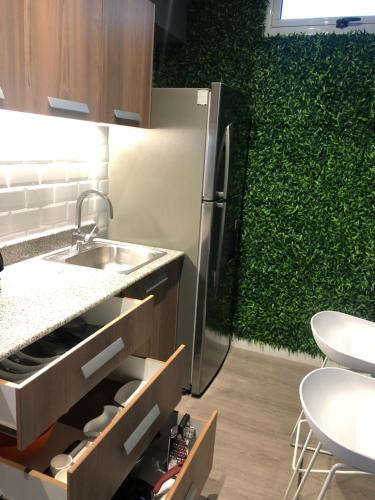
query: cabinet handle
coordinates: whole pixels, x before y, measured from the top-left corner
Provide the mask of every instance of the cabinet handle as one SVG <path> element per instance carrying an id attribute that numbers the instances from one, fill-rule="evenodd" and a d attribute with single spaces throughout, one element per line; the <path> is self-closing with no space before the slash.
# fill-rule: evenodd
<path id="1" fill-rule="evenodd" d="M 148 286 L 148 288 L 146 288 L 146 294 L 148 294 L 152 292 L 152 291 L 156 289 L 163 284 L 168 281 L 168 277 L 166 273 L 160 274 L 158 278 L 157 276 L 158 281 Z"/>
<path id="2" fill-rule="evenodd" d="M 128 112 L 120 109 L 114 109 L 114 115 L 116 119 L 121 120 L 127 121 L 136 122 L 139 124 L 141 121 L 141 117 L 139 113 Z"/>
<path id="3" fill-rule="evenodd" d="M 127 455 L 129 455 L 135 448 L 143 437 L 160 415 L 160 408 L 156 403 L 153 407 L 136 428 L 125 442 L 123 446 Z"/>
<path id="4" fill-rule="evenodd" d="M 120 352 L 125 348 L 124 342 L 122 338 L 119 338 L 94 357 L 84 365 L 81 368 L 84 378 L 87 379 L 91 376 L 117 355 Z"/>
<path id="5" fill-rule="evenodd" d="M 77 113 L 88 114 L 90 110 L 87 104 L 82 102 L 67 100 L 59 98 L 53 97 L 48 97 L 48 103 L 51 108 L 59 110 L 69 111 Z"/>
<path id="6" fill-rule="evenodd" d="M 194 500 L 197 494 L 197 489 L 194 483 L 192 483 L 191 487 L 190 487 L 188 492 L 186 496 L 185 495 L 185 500 Z"/>
<path id="7" fill-rule="evenodd" d="M 1 87 L 0 88 L 0 99 L 3 100 L 5 99 L 5 96 L 3 91 Z"/>

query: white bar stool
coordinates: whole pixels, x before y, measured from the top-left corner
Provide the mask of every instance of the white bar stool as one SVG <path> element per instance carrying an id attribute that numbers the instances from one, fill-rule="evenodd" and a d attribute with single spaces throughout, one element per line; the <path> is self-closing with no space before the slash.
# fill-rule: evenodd
<path id="1" fill-rule="evenodd" d="M 375 373 L 375 323 L 367 320 L 343 313 L 335 311 L 320 311 L 312 317 L 310 322 L 312 331 L 315 341 L 321 350 L 326 356 L 322 364 L 322 368 L 326 365 L 329 360 L 348 369 L 373 374 Z M 296 448 L 300 448 L 299 436 L 301 427 L 306 421 L 303 417 L 303 410 L 299 416 L 292 432 L 290 439 L 291 444 Z M 293 469 L 295 469 L 295 465 L 297 450 L 295 449 L 293 456 Z M 316 448 L 308 447 L 307 449 L 314 452 Z M 316 472 L 326 472 L 318 469 Z M 292 444 L 294 435 L 296 439 Z"/>
<path id="2" fill-rule="evenodd" d="M 326 368 L 315 370 L 307 375 L 300 384 L 300 397 L 303 411 L 311 430 L 298 460 L 297 466 L 301 464 L 312 434 L 320 441 L 308 464 L 292 499 L 296 500 L 300 494 L 316 460 L 322 445 L 341 462 L 336 464 L 327 472 L 326 479 L 316 500 L 323 500 L 333 478 L 337 472 L 348 474 L 375 474 L 375 428 L 374 421 L 375 399 L 375 379 L 340 368 Z M 293 473 L 284 497 L 287 500 L 294 482 L 299 473 L 298 467 Z"/>

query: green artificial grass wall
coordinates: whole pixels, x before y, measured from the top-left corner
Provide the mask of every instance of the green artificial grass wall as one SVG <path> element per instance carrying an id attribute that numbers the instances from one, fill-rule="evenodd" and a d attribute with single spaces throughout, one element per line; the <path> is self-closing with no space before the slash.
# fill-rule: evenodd
<path id="1" fill-rule="evenodd" d="M 261 0 L 216 1 L 193 0 L 190 15 L 188 44 L 183 47 L 174 47 L 158 51 L 155 78 L 158 86 L 206 86 L 212 81 L 222 81 L 241 90 L 247 96 L 250 122 L 250 142 L 242 240 L 238 309 L 234 333 L 238 337 L 281 348 L 315 354 L 319 352 L 312 338 L 309 323 L 310 317 L 319 310 L 333 309 L 375 320 L 374 282 L 375 278 L 375 197 L 374 138 L 375 36 L 367 34 L 262 37 L 266 2 Z"/>

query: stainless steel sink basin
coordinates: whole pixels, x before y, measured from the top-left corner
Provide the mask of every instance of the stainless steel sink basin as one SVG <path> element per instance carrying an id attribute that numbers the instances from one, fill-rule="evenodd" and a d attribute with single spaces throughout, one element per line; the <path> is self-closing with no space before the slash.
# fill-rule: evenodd
<path id="1" fill-rule="evenodd" d="M 55 253 L 46 257 L 46 259 L 71 264 L 105 270 L 124 274 L 128 274 L 153 261 L 165 255 L 165 252 L 155 250 L 145 246 L 114 242 L 107 240 L 95 240 L 85 246 L 79 251 L 74 247 L 69 248 Z"/>

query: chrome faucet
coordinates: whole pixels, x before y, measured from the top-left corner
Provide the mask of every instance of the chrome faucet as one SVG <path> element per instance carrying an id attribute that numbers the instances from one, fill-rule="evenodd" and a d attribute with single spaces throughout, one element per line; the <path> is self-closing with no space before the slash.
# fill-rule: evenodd
<path id="1" fill-rule="evenodd" d="M 97 233 L 97 225 L 94 226 L 93 230 L 89 233 L 83 232 L 81 227 L 82 221 L 82 205 L 85 198 L 91 195 L 96 195 L 100 197 L 107 202 L 108 213 L 110 218 L 113 219 L 113 207 L 111 202 L 108 196 L 101 192 L 97 190 L 93 189 L 89 189 L 80 194 L 77 200 L 76 206 L 75 223 L 75 228 L 72 234 L 72 247 L 75 241 L 78 251 L 82 245 L 86 244 L 93 240 Z"/>

